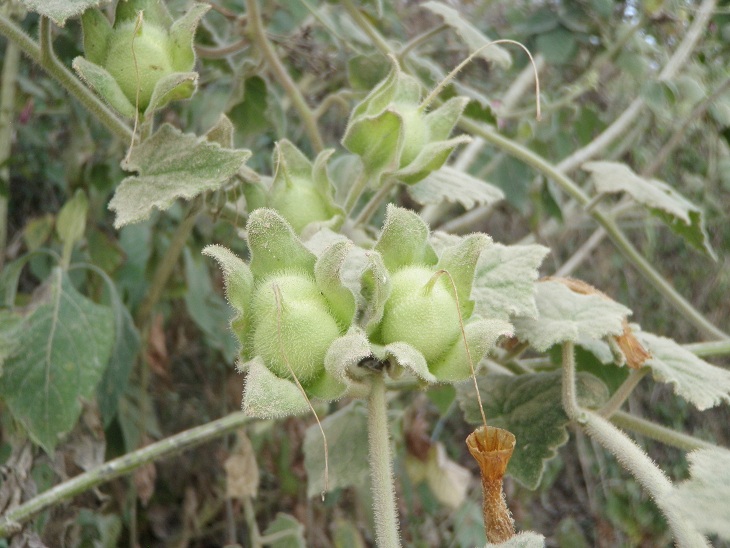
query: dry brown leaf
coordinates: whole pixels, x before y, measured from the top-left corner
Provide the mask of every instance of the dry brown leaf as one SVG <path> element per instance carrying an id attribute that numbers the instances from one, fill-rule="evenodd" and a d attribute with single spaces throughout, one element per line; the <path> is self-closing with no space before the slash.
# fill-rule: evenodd
<path id="1" fill-rule="evenodd" d="M 256 498 L 259 481 L 259 471 L 252 445 L 245 432 L 239 430 L 237 449 L 226 460 L 224 464 L 226 472 L 226 496 L 229 498 Z"/>

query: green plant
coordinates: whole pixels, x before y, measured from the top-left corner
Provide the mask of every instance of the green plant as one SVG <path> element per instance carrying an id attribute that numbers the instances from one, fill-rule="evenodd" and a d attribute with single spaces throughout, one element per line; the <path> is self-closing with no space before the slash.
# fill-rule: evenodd
<path id="1" fill-rule="evenodd" d="M 580 440 L 590 440 L 595 460 L 611 454 L 651 498 L 668 529 L 613 519 L 616 534 L 692 547 L 730 540 L 726 473 L 730 455 L 719 434 L 714 442 L 620 411 L 647 376 L 673 389 L 672 404 L 702 411 L 730 403 L 730 372 L 703 359 L 730 355 L 730 337 L 719 326 L 726 302 L 704 315 L 652 255 L 674 245 L 663 225 L 684 239 L 719 282 L 715 297 L 730 287 L 719 261 L 727 248 L 722 202 L 730 156 L 726 33 L 730 22 L 714 0 L 684 6 L 687 22 L 663 7 L 645 6 L 633 20 L 631 3 L 536 3 L 528 12 L 497 2 L 512 27 L 495 25 L 492 34 L 518 38 L 539 55 L 528 65 L 472 23 L 493 8 L 463 3 L 464 14 L 438 1 L 413 9 L 422 32 L 404 40 L 404 4 L 305 2 L 285 10 L 253 0 L 245 6 L 194 4 L 176 21 L 165 4 L 144 0 L 118 0 L 113 23 L 97 2 L 23 2 L 2 7 L 0 33 L 7 39 L 0 92 L 0 263 L 0 353 L 1 457 L 13 474 L 0 490 L 0 536 L 74 545 L 150 542 L 159 529 L 140 508 L 185 496 L 186 511 L 174 542 L 241 543 L 240 520 L 250 545 L 377 545 L 424 544 L 540 546 L 559 529 L 517 534 L 503 501 L 502 474 L 530 491 L 556 481 L 561 447 L 583 451 Z M 74 121 L 67 152 L 19 170 L 10 153 L 16 92 L 64 123 Z M 134 471 L 134 487 L 121 486 L 109 513 L 84 508 L 61 533 L 52 509 L 62 500 Z M 221 437 L 220 463 L 202 457 L 195 483 L 169 471 L 154 493 L 154 467 L 162 458 Z M 41 216 L 30 202 L 20 206 L 12 180 L 55 177 L 62 206 Z M 689 479 L 672 481 L 626 431 L 686 452 Z M 446 433 L 465 430 L 464 423 L 477 427 L 467 446 L 483 468 L 484 528 L 463 442 Z M 521 105 L 535 73 L 542 72 L 545 121 L 538 123 Z M 49 472 L 55 452 L 72 455 L 85 472 L 61 483 Z M 607 235 L 618 253 L 602 250 L 597 269 L 581 271 L 596 287 L 570 278 Z M 219 364 L 234 364 L 245 377 L 242 412 L 231 412 L 224 391 L 240 377 Z M 262 495 L 256 454 L 274 455 L 268 473 L 279 480 L 277 497 Z M 307 531 L 292 514 L 297 505 L 307 504 L 331 530 Z M 19 125 L 19 142 L 43 152 L 48 147 L 33 128 Z M 692 150 L 677 149 L 694 122 L 708 135 Z M 615 499 L 596 502 L 588 487 L 591 519 L 601 519 Z M 396 494 L 425 509 L 400 520 Z M 57 28 L 79 15 L 83 34 L 80 40 Z M 203 255 L 219 265 L 228 306 L 215 290 L 217 275 Z M 479 59 L 456 76 L 445 72 L 470 54 Z M 644 327 L 628 322 L 633 311 L 606 295 L 636 304 Z M 706 340 L 687 346 L 650 330 Z M 34 86 L 30 70 L 41 70 L 50 78 Z M 71 108 L 54 87 L 55 81 L 75 100 Z M 352 517 L 368 505 L 373 523 Z M 596 479 L 580 454 L 586 484 Z M 36 62 L 40 69 L 18 63 L 19 52 Z M 638 217 L 647 237 L 629 233 Z M 22 501 L 32 482 L 40 494 Z M 307 499 L 297 486 L 306 471 Z M 327 54 L 335 47 L 347 56 L 335 60 Z M 540 266 L 555 276 L 538 279 Z M 652 316 L 652 308 L 677 312 Z M 300 427 L 312 415 L 318 425 Z M 323 503 L 306 500 L 322 492 Z"/>

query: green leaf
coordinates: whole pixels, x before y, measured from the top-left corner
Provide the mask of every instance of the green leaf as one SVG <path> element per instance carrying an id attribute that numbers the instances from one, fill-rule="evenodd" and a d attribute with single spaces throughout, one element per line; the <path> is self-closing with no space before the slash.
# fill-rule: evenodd
<path id="1" fill-rule="evenodd" d="M 221 113 L 215 124 L 206 132 L 205 136 L 208 141 L 219 144 L 224 148 L 233 148 L 235 129 L 230 119 L 225 114 Z"/>
<path id="2" fill-rule="evenodd" d="M 169 35 L 171 43 L 169 49 L 172 59 L 172 65 L 175 70 L 181 72 L 188 72 L 193 69 L 195 62 L 195 54 L 193 42 L 194 36 L 200 21 L 205 14 L 211 9 L 211 5 L 206 3 L 194 3 L 185 15 L 175 21 L 170 28 Z"/>
<path id="3" fill-rule="evenodd" d="M 558 281 L 544 281 L 536 284 L 536 302 L 538 310 L 538 318 L 520 317 L 513 319 L 516 335 L 521 340 L 529 342 L 532 347 L 543 353 L 553 345 L 568 341 L 576 342 L 584 338 L 600 339 L 608 335 L 619 336 L 623 331 L 623 320 L 632 313 L 628 308 L 603 296 L 578 294 Z"/>
<path id="4" fill-rule="evenodd" d="M 268 115 L 269 107 L 266 82 L 260 76 L 253 76 L 246 79 L 239 88 L 240 99 L 229 107 L 228 114 L 235 123 L 236 129 L 241 136 L 255 135 L 270 130 Z"/>
<path id="5" fill-rule="evenodd" d="M 19 328 L 21 328 L 23 323 L 23 318 L 21 314 L 7 309 L 0 309 L 0 377 L 2 377 L 3 367 L 5 360 L 15 355 L 20 346 L 20 333 Z"/>
<path id="6" fill-rule="evenodd" d="M 675 232 L 687 240 L 692 246 L 706 253 L 716 260 L 716 255 L 709 241 L 702 210 L 665 183 L 655 179 L 646 179 L 636 174 L 625 164 L 614 162 L 588 162 L 581 167 L 591 173 L 597 192 L 602 194 L 625 192 L 655 215 L 661 219 Z"/>
<path id="7" fill-rule="evenodd" d="M 176 72 L 167 75 L 159 79 L 155 85 L 144 113 L 145 117 L 148 118 L 157 110 L 162 108 L 172 101 L 190 98 L 197 89 L 198 73 L 194 72 Z"/>
<path id="8" fill-rule="evenodd" d="M 510 316 L 537 317 L 537 310 L 535 299 L 535 283 L 538 277 L 538 268 L 549 251 L 546 247 L 539 245 L 517 245 L 507 246 L 500 244 L 494 244 L 483 251 L 477 264 L 471 297 L 475 303 L 473 314 L 488 318 L 509 319 Z"/>
<path id="9" fill-rule="evenodd" d="M 390 69 L 390 65 L 385 57 L 370 55 L 357 55 L 350 58 L 347 62 L 347 67 L 348 81 L 353 89 L 365 91 L 373 89 L 379 82 L 386 78 Z"/>
<path id="10" fill-rule="evenodd" d="M 127 118 L 134 118 L 136 114 L 135 106 L 130 102 L 126 95 L 112 75 L 102 67 L 89 61 L 82 57 L 78 57 L 73 60 L 72 65 L 73 68 L 84 82 L 95 91 L 107 103 L 120 114 Z"/>
<path id="11" fill-rule="evenodd" d="M 4 373 L 0 380 L 0 392 L 13 416 L 26 428 L 32 439 L 48 453 L 52 453 L 61 435 L 72 429 L 81 413 L 81 398 L 91 398 L 109 360 L 114 337 L 113 314 L 108 307 L 97 305 L 76 291 L 67 276 L 57 267 L 47 285 L 47 296 L 25 318 L 20 333 L 17 354 L 5 362 Z"/>
<path id="12" fill-rule="evenodd" d="M 433 13 L 442 17 L 445 23 L 454 29 L 467 45 L 471 52 L 483 47 L 492 40 L 466 20 L 462 18 L 458 11 L 440 2 L 430 1 L 421 5 Z M 492 45 L 481 50 L 479 56 L 488 61 L 493 62 L 505 70 L 510 67 L 512 63 L 511 55 L 505 49 L 498 45 Z"/>
<path id="13" fill-rule="evenodd" d="M 484 412 L 489 421 L 490 425 L 508 430 L 516 436 L 516 446 L 507 472 L 522 484 L 531 489 L 538 488 L 546 461 L 555 457 L 558 448 L 568 441 L 568 433 L 566 427 L 569 421 L 563 410 L 561 400 L 561 371 L 517 376 L 494 374 L 478 377 L 479 390 L 484 406 Z M 588 408 L 596 408 L 608 398 L 608 390 L 601 381 L 589 374 L 579 372 L 577 379 L 578 398 L 581 405 Z M 473 384 L 470 380 L 457 386 L 457 397 L 467 422 L 471 424 L 481 424 L 482 420 Z"/>
<path id="14" fill-rule="evenodd" d="M 171 206 L 177 198 L 191 199 L 204 192 L 218 189 L 228 181 L 251 155 L 250 151 L 226 149 L 190 134 L 183 134 L 169 124 L 164 124 L 155 134 L 133 149 L 128 161 L 123 166 L 126 170 L 137 171 L 138 175 L 128 177 L 121 182 L 108 206 L 117 213 L 115 224 L 116 228 L 146 219 L 151 215 L 153 208 L 164 210 Z"/>
<path id="15" fill-rule="evenodd" d="M 74 197 L 66 202 L 59 212 L 56 223 L 56 230 L 60 239 L 63 243 L 63 256 L 66 261 L 70 259 L 72 250 L 75 243 L 83 237 L 86 225 L 86 219 L 88 211 L 88 200 L 83 190 L 78 189 L 74 195 Z"/>
<path id="16" fill-rule="evenodd" d="M 247 364 L 249 368 L 243 395 L 243 411 L 249 416 L 266 419 L 281 418 L 303 414 L 310 411 L 308 404 L 300 390 L 294 382 L 276 376 L 262 363 L 261 358 L 257 356 Z"/>
<path id="17" fill-rule="evenodd" d="M 471 499 L 467 499 L 463 505 L 453 513 L 453 524 L 454 538 L 458 543 L 457 545 L 461 547 L 473 546 L 478 547 L 483 547 L 486 542 L 486 537 L 484 528 L 482 504 L 478 504 Z"/>
<path id="18" fill-rule="evenodd" d="M 272 542 L 267 542 L 266 545 L 272 548 L 306 548 L 306 542 L 304 536 L 304 526 L 300 523 L 291 515 L 279 512 L 275 520 L 271 522 L 263 534 L 265 536 L 276 535 L 277 539 Z"/>
<path id="19" fill-rule="evenodd" d="M 429 229 L 425 222 L 414 212 L 388 204 L 383 228 L 374 249 L 379 252 L 388 271 L 393 272 L 404 266 L 417 264 L 432 265 L 438 261 L 429 241 Z"/>
<path id="20" fill-rule="evenodd" d="M 87 9 L 107 4 L 109 0 L 21 0 L 21 4 L 29 11 L 45 16 L 52 20 L 61 27 L 65 26 L 66 20 L 79 15 L 86 11 Z"/>
<path id="21" fill-rule="evenodd" d="M 352 486 L 363 487 L 367 485 L 369 470 L 368 462 L 367 409 L 363 402 L 356 400 L 320 421 L 325 434 L 329 451 L 329 490 L 335 490 Z M 319 495 L 325 490 L 324 475 L 325 465 L 322 433 L 317 425 L 313 424 L 306 431 L 303 445 L 304 457 L 304 464 L 308 479 L 307 492 L 308 497 Z"/>
<path id="22" fill-rule="evenodd" d="M 530 531 L 525 531 L 518 534 L 506 541 L 498 544 L 486 543 L 485 548 L 545 548 L 545 538 L 543 535 Z"/>
<path id="23" fill-rule="evenodd" d="M 467 319 L 471 316 L 474 304 L 469 298 L 472 290 L 476 265 L 481 253 L 491 245 L 492 241 L 486 234 L 472 234 L 464 238 L 456 245 L 445 248 L 441 251 L 438 264 L 436 266 L 437 270 L 446 270 L 453 281 L 456 289 L 456 295 L 463 318 Z"/>
<path id="24" fill-rule="evenodd" d="M 384 347 L 383 352 L 383 358 L 389 359 L 392 365 L 391 372 L 392 376 L 396 378 L 400 376 L 401 372 L 401 368 L 406 369 L 420 379 L 431 384 L 437 382 L 437 378 L 430 372 L 425 358 L 422 353 L 409 344 L 404 342 L 395 342 Z"/>
<path id="25" fill-rule="evenodd" d="M 538 35 L 536 42 L 537 50 L 544 55 L 546 61 L 552 65 L 566 64 L 572 60 L 577 50 L 577 44 L 573 33 L 563 27 L 559 27 L 548 32 Z"/>
<path id="26" fill-rule="evenodd" d="M 439 170 L 433 171 L 422 180 L 406 187 L 411 198 L 423 205 L 435 205 L 444 202 L 459 203 L 468 210 L 480 205 L 490 206 L 504 199 L 504 193 L 498 188 L 466 173 L 447 166 L 442 166 Z"/>
<path id="27" fill-rule="evenodd" d="M 185 293 L 185 302 L 189 315 L 198 326 L 206 337 L 206 341 L 211 347 L 221 351 L 227 362 L 234 363 L 238 350 L 238 345 L 228 327 L 230 313 L 225 301 L 214 291 L 207 266 L 200 260 L 195 260 L 187 247 L 184 251 L 185 277 L 187 284 L 187 289 Z"/>
<path id="28" fill-rule="evenodd" d="M 367 254 L 368 261 L 368 265 L 362 276 L 362 293 L 365 299 L 366 307 L 362 316 L 361 324 L 365 326 L 367 332 L 371 333 L 373 329 L 377 327 L 383 316 L 385 303 L 390 295 L 391 289 L 391 281 L 390 276 L 383 262 L 383 258 L 378 252 Z"/>
<path id="29" fill-rule="evenodd" d="M 88 9 L 83 14 L 81 19 L 83 34 L 83 46 L 86 59 L 92 63 L 101 65 L 106 61 L 108 46 L 108 40 L 112 33 L 112 26 L 107 17 L 99 9 Z"/>
<path id="30" fill-rule="evenodd" d="M 730 371 L 709 364 L 671 339 L 636 330 L 635 334 L 638 339 L 653 356 L 644 365 L 651 368 L 654 379 L 660 382 L 665 382 L 671 384 L 675 394 L 685 399 L 694 405 L 700 410 L 705 410 L 723 403 L 730 404 Z"/>
<path id="31" fill-rule="evenodd" d="M 676 507 L 679 513 L 691 521 L 702 533 L 716 535 L 725 540 L 730 540 L 730 507 L 727 503 L 730 499 L 730 451 L 723 448 L 713 448 L 711 449 L 699 449 L 688 454 L 687 458 L 690 465 L 690 479 L 678 484 L 668 495 L 668 502 Z"/>
<path id="32" fill-rule="evenodd" d="M 330 246 L 318 259 L 314 267 L 315 279 L 318 287 L 323 294 L 329 305 L 332 313 L 341 325 L 346 328 L 353 322 L 356 309 L 355 295 L 343 283 L 340 276 L 341 270 L 348 253 L 353 244 L 347 241 L 339 241 Z"/>
<path id="33" fill-rule="evenodd" d="M 399 114 L 391 110 L 385 110 L 375 116 L 367 116 L 354 120 L 348 126 L 342 141 L 343 146 L 348 150 L 360 156 L 367 172 L 373 175 L 397 168 L 398 153 L 403 139 L 403 120 Z"/>
<path id="34" fill-rule="evenodd" d="M 442 140 L 430 142 L 424 145 L 416 157 L 404 167 L 392 173 L 393 177 L 406 184 L 414 184 L 420 181 L 430 173 L 441 168 L 458 145 L 470 142 L 471 138 L 467 136 L 459 136 L 448 140 Z"/>
<path id="35" fill-rule="evenodd" d="M 249 218 L 247 225 L 247 237 L 251 254 L 250 269 L 255 278 L 262 278 L 284 270 L 298 270 L 313 273 L 315 264 L 316 258 L 302 243 L 286 220 L 276 210 L 260 208 L 254 211 Z"/>

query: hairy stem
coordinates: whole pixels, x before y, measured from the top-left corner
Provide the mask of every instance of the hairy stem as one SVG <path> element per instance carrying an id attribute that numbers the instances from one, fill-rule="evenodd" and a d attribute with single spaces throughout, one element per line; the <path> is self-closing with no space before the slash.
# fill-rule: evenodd
<path id="1" fill-rule="evenodd" d="M 349 190 L 345 200 L 344 207 L 346 214 L 351 215 L 360 197 L 370 182 L 370 178 L 363 167 L 354 183 Z"/>
<path id="2" fill-rule="evenodd" d="M 400 546 L 391 453 L 388 427 L 385 382 L 382 374 L 373 374 L 371 390 L 368 399 L 368 420 L 369 458 L 377 545 L 381 548 L 395 548 Z"/>
<path id="3" fill-rule="evenodd" d="M 695 437 L 635 416 L 629 413 L 621 411 L 617 411 L 610 418 L 612 423 L 621 428 L 632 431 L 636 433 L 664 444 L 678 448 L 687 451 L 692 451 L 698 449 L 704 449 L 715 448 L 716 445 L 699 439 Z"/>
<path id="4" fill-rule="evenodd" d="M 130 473 L 148 463 L 177 454 L 203 443 L 225 435 L 238 429 L 252 419 L 241 412 L 235 412 L 215 421 L 187 430 L 103 464 L 96 468 L 62 483 L 10 510 L 0 518 L 0 537 L 6 536 L 37 514 L 61 501 L 82 493 L 111 480 Z"/>
<path id="5" fill-rule="evenodd" d="M 160 299 L 163 291 L 178 261 L 188 239 L 194 227 L 198 214 L 203 206 L 203 198 L 198 196 L 189 206 L 186 214 L 174 233 L 166 252 L 161 261 L 158 265 L 149 288 L 137 311 L 136 318 L 138 325 L 142 325 L 147 320 Z"/>
<path id="6" fill-rule="evenodd" d="M 598 413 L 605 418 L 611 418 L 621 407 L 639 383 L 649 372 L 650 368 L 646 367 L 639 369 L 634 369 L 616 391 L 601 409 Z"/>
<path id="7" fill-rule="evenodd" d="M 717 356 L 730 355 L 730 339 L 726 339 L 721 341 L 706 342 L 700 343 L 695 343 L 684 345 L 685 348 L 699 357 Z"/>
<path id="8" fill-rule="evenodd" d="M 381 35 L 360 12 L 351 0 L 342 0 L 341 4 L 345 9 L 356 24 L 371 40 L 373 44 L 382 54 L 386 56 L 394 53 L 392 49 L 385 39 Z"/>
<path id="9" fill-rule="evenodd" d="M 356 225 L 363 225 L 367 223 L 397 184 L 397 181 L 391 179 L 385 182 L 381 187 L 371 198 L 358 215 L 354 221 Z"/>
<path id="10" fill-rule="evenodd" d="M 40 45 L 33 40 L 15 23 L 4 15 L 0 14 L 0 34 L 4 35 L 9 41 L 14 43 L 21 49 L 23 53 L 40 66 L 51 76 L 56 79 L 67 92 L 77 100 L 91 113 L 113 134 L 123 140 L 130 141 L 133 137 L 132 132 L 128 125 L 122 120 L 56 58 L 49 46 L 50 53 L 44 63 Z"/>
<path id="11" fill-rule="evenodd" d="M 321 152 L 325 147 L 313 114 L 296 84 L 283 66 L 266 35 L 257 0 L 246 0 L 246 5 L 248 20 L 248 29 L 252 40 L 264 56 L 269 68 L 279 83 L 285 90 L 299 114 L 307 134 L 316 153 Z"/>
<path id="12" fill-rule="evenodd" d="M 8 42 L 3 61 L 2 75 L 0 77 L 0 272 L 4 266 L 8 229 L 8 207 L 10 191 L 10 173 L 7 163 L 9 159 L 12 145 L 12 126 L 14 114 L 15 93 L 19 66 L 20 50 L 14 42 Z"/>

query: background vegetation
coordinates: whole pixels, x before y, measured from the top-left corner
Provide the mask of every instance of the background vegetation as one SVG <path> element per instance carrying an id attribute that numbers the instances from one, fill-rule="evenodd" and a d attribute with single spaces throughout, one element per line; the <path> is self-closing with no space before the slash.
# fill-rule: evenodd
<path id="1" fill-rule="evenodd" d="M 458 202 L 423 206 L 402 190 L 395 200 L 419 210 L 433 228 L 458 233 L 483 231 L 502 244 L 540 243 L 550 248 L 540 273 L 580 277 L 631 308 L 643 329 L 689 344 L 723 338 L 730 312 L 730 2 L 574 0 L 519 2 L 456 2 L 453 8 L 487 37 L 519 40 L 534 54 L 541 78 L 542 121 L 536 121 L 531 66 L 521 50 L 511 50 L 511 65 L 479 57 L 460 73 L 452 91 L 474 98 L 472 115 L 457 133 L 482 122 L 495 129 L 456 150 L 450 164 L 502 189 L 504 201 L 466 209 Z M 238 348 L 227 327 L 230 311 L 222 296 L 220 275 L 199 251 L 214 241 L 245 254 L 242 232 L 247 214 L 239 180 L 188 204 L 182 201 L 144 221 L 117 229 L 107 204 L 125 174 L 119 165 L 129 144 L 61 88 L 45 69 L 22 56 L 13 41 L 0 40 L 3 65 L 0 158 L 3 285 L 5 306 L 19 309 L 35 300 L 60 257 L 97 268 L 69 270 L 69 283 L 96 302 L 112 303 L 126 343 L 115 351 L 123 360 L 84 403 L 79 421 L 51 452 L 37 447 L 1 403 L 3 483 L 0 489 L 0 512 L 85 470 L 186 429 L 223 417 L 240 407 L 243 378 L 233 367 Z M 320 149 L 289 86 L 293 83 L 309 107 L 324 146 L 337 147 L 352 108 L 389 70 L 385 53 L 396 52 L 403 65 L 429 89 L 474 49 L 467 39 L 420 2 L 260 2 L 260 21 L 250 13 L 256 2 L 219 1 L 204 18 L 196 36 L 200 90 L 188 101 L 173 103 L 156 117 L 201 136 L 225 113 L 234 125 L 234 146 L 252 151 L 247 168 L 271 176 L 273 143 L 287 137 L 312 158 Z M 91 546 L 215 546 L 227 543 L 255 544 L 258 535 L 293 529 L 308 546 L 364 546 L 374 542 L 366 487 L 335 488 L 324 501 L 308 495 L 304 447 L 311 416 L 255 422 L 193 448 L 153 462 L 42 512 L 8 545 Z M 478 468 L 462 447 L 469 431 L 449 386 L 392 391 L 391 405 L 403 540 L 407 546 L 483 546 Z M 550 462 L 536 491 L 508 479 L 505 490 L 519 528 L 544 533 L 549 546 L 662 546 L 671 542 L 665 522 L 648 496 L 602 448 L 577 431 Z M 587 193 L 593 184 L 582 164 L 589 160 L 622 161 L 643 177 L 663 180 L 704 211 L 708 239 L 703 253 L 629 200 L 608 196 L 600 201 L 644 258 L 707 319 L 704 325 L 681 311 L 621 253 L 585 209 L 554 180 L 498 141 L 503 135 L 574 178 Z M 724 446 L 730 445 L 730 412 L 725 405 L 701 413 L 673 395 L 670 385 L 643 382 L 627 400 L 630 413 Z M 442 442 L 451 463 L 472 471 L 465 498 L 455 506 L 405 472 L 420 443 Z M 84 52 L 78 19 L 70 19 L 63 28 L 51 24 L 54 50 L 65 67 Z M 675 480 L 689 476 L 684 451 L 639 435 L 635 437 Z M 82 235 L 70 238 L 60 212 L 80 194 L 88 200 Z M 7 1 L 0 10 L 33 37 L 42 31 L 39 16 Z M 587 353 L 579 354 L 579 366 L 599 376 L 612 390 L 624 381 L 626 372 L 607 370 Z M 260 482 L 255 496 L 238 496 L 231 486 L 249 468 L 254 453 Z M 290 81 L 284 80 L 261 47 L 264 42 L 275 52 Z M 348 181 L 347 165 L 334 159 L 334 180 Z M 13 345 L 2 327 L 0 357 Z M 189 6 L 178 0 L 168 6 L 177 17 Z M 712 362 L 729 367 L 727 347 Z M 286 535 L 272 546 L 299 546 Z M 537 368 L 545 366 L 543 357 L 525 354 Z M 383 207 L 375 213 L 375 226 L 381 225 Z"/>

